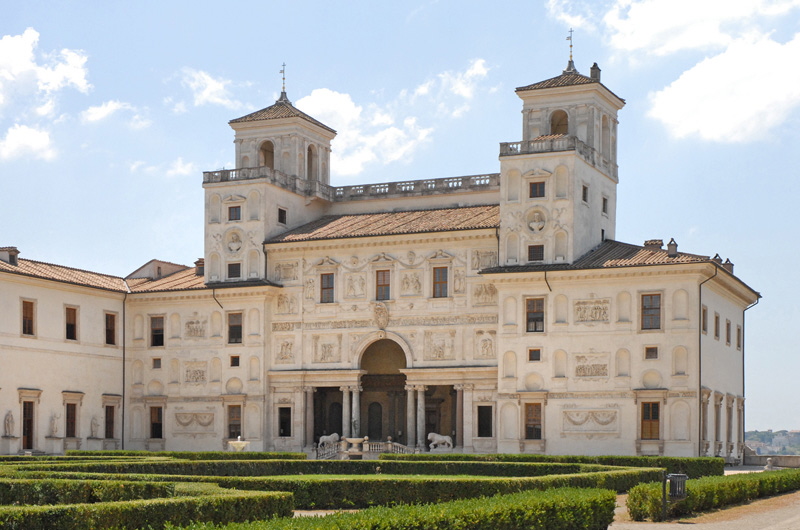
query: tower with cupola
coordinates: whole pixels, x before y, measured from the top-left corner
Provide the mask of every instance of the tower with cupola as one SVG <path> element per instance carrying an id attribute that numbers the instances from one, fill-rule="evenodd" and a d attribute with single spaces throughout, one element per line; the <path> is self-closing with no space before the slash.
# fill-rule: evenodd
<path id="1" fill-rule="evenodd" d="M 522 102 L 522 141 L 500 144 L 501 184 L 500 262 L 504 265 L 570 264 L 606 239 L 615 238 L 616 187 L 618 183 L 617 164 L 617 114 L 625 102 L 600 82 L 600 70 L 596 63 L 591 67 L 589 76 L 579 74 L 571 58 L 567 67 L 559 76 L 515 89 Z"/>

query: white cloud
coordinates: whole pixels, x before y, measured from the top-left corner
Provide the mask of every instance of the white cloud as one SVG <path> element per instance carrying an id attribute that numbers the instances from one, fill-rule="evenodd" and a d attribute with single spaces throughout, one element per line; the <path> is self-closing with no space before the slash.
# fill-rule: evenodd
<path id="1" fill-rule="evenodd" d="M 7 132 L 5 138 L 0 139 L 0 159 L 10 159 L 28 155 L 47 160 L 53 159 L 56 155 L 55 151 L 52 147 L 49 132 L 19 124 L 14 124 Z"/>
<path id="2" fill-rule="evenodd" d="M 87 110 L 83 111 L 81 117 L 84 122 L 95 122 L 103 120 L 120 110 L 124 109 L 129 110 L 133 110 L 133 107 L 128 103 L 112 100 L 104 103 L 98 106 L 89 107 Z"/>
<path id="3" fill-rule="evenodd" d="M 190 88 L 193 94 L 194 102 L 195 107 L 207 104 L 214 105 L 220 105 L 232 109 L 237 109 L 243 106 L 241 102 L 233 99 L 227 87 L 232 84 L 232 81 L 220 78 L 215 78 L 206 72 L 189 68 L 184 68 L 182 72 L 182 84 Z"/>
<path id="4" fill-rule="evenodd" d="M 800 56 L 800 33 L 790 43 L 780 44 L 764 36 L 739 39 L 731 43 L 724 52 L 704 60 L 689 69 L 667 87 L 651 95 L 652 103 L 650 115 L 664 123 L 675 138 L 697 136 L 703 139 L 720 142 L 741 142 L 762 139 L 783 122 L 794 108 L 800 106 L 800 70 L 786 66 L 795 64 Z"/>
<path id="5" fill-rule="evenodd" d="M 183 161 L 182 157 L 178 157 L 177 159 L 172 162 L 166 172 L 166 175 L 171 177 L 174 176 L 181 176 L 190 175 L 197 172 L 197 167 L 194 163 L 188 162 Z"/>
<path id="6" fill-rule="evenodd" d="M 131 119 L 128 124 L 131 129 L 138 130 L 144 129 L 148 127 L 152 124 L 152 121 L 139 114 L 135 114 Z"/>

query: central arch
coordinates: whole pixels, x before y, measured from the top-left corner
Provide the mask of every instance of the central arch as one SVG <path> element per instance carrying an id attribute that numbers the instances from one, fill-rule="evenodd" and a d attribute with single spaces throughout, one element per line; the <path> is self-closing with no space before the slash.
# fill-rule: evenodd
<path id="1" fill-rule="evenodd" d="M 397 342 L 383 335 L 367 345 L 360 356 L 358 368 L 363 371 L 360 382 L 362 388 L 360 405 L 362 422 L 360 435 L 367 435 L 374 440 L 386 440 L 390 435 L 394 441 L 404 441 L 405 397 L 406 376 L 402 371 L 407 367 L 406 354 L 402 346 Z"/>

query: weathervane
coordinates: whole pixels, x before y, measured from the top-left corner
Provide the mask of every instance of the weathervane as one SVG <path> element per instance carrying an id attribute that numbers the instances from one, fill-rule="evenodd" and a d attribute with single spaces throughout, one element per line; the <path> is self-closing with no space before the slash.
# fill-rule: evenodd
<path id="1" fill-rule="evenodd" d="M 285 68 L 286 66 L 285 61 L 282 65 L 282 70 L 281 68 L 280 72 L 282 76 L 282 92 L 285 92 Z"/>
<path id="2" fill-rule="evenodd" d="M 570 51 L 569 60 L 572 61 L 573 59 L 573 30 L 571 27 L 569 30 L 569 35 L 570 36 L 566 37 L 566 40 L 570 41 L 569 48 L 570 46 Z"/>

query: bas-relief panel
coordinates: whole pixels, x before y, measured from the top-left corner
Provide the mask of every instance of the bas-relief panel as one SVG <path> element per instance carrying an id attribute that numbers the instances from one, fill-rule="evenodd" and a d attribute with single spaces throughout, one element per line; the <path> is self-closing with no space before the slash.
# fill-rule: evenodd
<path id="1" fill-rule="evenodd" d="M 184 335 L 186 339 L 202 339 L 206 337 L 206 333 L 208 320 L 206 316 L 200 316 L 197 312 L 193 312 L 192 316 L 185 322 L 185 330 Z"/>
<path id="2" fill-rule="evenodd" d="M 446 331 L 438 332 L 425 331 L 424 360 L 430 360 L 434 361 L 443 360 L 450 360 L 455 359 L 454 343 L 456 332 L 455 330 L 450 330 Z"/>
<path id="3" fill-rule="evenodd" d="M 473 305 L 477 306 L 488 305 L 497 305 L 497 290 L 493 284 L 479 284 L 474 286 L 473 291 Z"/>
<path id="4" fill-rule="evenodd" d="M 474 352 L 473 357 L 477 359 L 496 359 L 496 331 L 492 330 L 485 331 L 481 330 L 475 331 Z"/>
<path id="5" fill-rule="evenodd" d="M 590 300 L 577 300 L 574 304 L 574 319 L 576 323 L 588 324 L 598 322 L 608 322 L 610 313 L 610 299 L 594 299 Z"/>
<path id="6" fill-rule="evenodd" d="M 620 429 L 619 420 L 619 411 L 611 408 L 599 409 L 565 409 L 562 412 L 562 436 L 575 434 L 592 436 L 599 435 L 618 434 Z"/>
<path id="7" fill-rule="evenodd" d="M 406 296 L 417 296 L 422 294 L 422 272 L 418 270 L 409 270 L 401 273 L 401 282 L 400 286 L 401 295 Z"/>
<path id="8" fill-rule="evenodd" d="M 207 435 L 215 435 L 215 413 L 212 407 L 208 407 L 204 410 L 188 410 L 181 406 L 177 406 L 174 413 L 174 425 L 172 431 L 175 436 L 189 436 L 191 437 Z"/>
<path id="9" fill-rule="evenodd" d="M 313 335 L 313 363 L 334 363 L 341 362 L 342 334 L 327 334 L 325 335 Z"/>
<path id="10" fill-rule="evenodd" d="M 201 361 L 184 362 L 184 382 L 187 384 L 204 384 L 208 381 L 207 372 L 207 362 Z"/>
<path id="11" fill-rule="evenodd" d="M 575 372 L 575 377 L 582 378 L 607 378 L 609 374 L 609 354 L 597 354 L 591 353 L 589 354 L 579 354 L 574 356 Z"/>
<path id="12" fill-rule="evenodd" d="M 289 294 L 279 294 L 276 300 L 276 314 L 295 314 L 297 311 L 297 307 L 296 296 Z"/>
<path id="13" fill-rule="evenodd" d="M 349 273 L 345 275 L 345 289 L 344 298 L 355 299 L 364 298 L 366 294 L 366 279 L 364 273 Z"/>
<path id="14" fill-rule="evenodd" d="M 473 270 L 480 270 L 485 268 L 494 267 L 498 264 L 497 252 L 495 251 L 474 250 L 472 253 L 472 258 L 471 265 Z"/>
<path id="15" fill-rule="evenodd" d="M 276 364 L 292 364 L 295 362 L 294 343 L 294 336 L 277 336 L 275 342 L 275 350 L 274 358 Z"/>
<path id="16" fill-rule="evenodd" d="M 293 281 L 298 279 L 298 265 L 295 261 L 290 263 L 279 263 L 275 265 L 274 272 L 274 277 L 279 281 Z"/>

